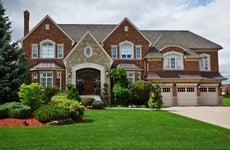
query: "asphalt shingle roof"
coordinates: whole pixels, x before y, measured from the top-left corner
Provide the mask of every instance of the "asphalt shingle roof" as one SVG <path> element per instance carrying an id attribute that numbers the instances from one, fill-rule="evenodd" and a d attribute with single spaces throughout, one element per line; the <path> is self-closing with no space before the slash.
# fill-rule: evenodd
<path id="1" fill-rule="evenodd" d="M 211 41 L 191 32 L 186 30 L 140 30 L 141 33 L 148 39 L 152 42 L 152 49 L 146 54 L 145 58 L 154 57 L 158 56 L 157 57 L 161 56 L 160 50 L 166 46 L 174 45 L 175 46 L 179 46 L 185 49 L 185 55 L 190 56 L 198 56 L 198 54 L 192 50 L 195 49 L 197 50 L 202 49 L 221 49 L 223 48 L 219 45 Z M 78 42 L 83 36 L 87 31 L 91 32 L 92 34 L 96 39 L 99 43 L 102 43 L 105 38 L 117 27 L 117 25 L 107 24 L 58 24 L 58 26 L 76 42 Z"/>

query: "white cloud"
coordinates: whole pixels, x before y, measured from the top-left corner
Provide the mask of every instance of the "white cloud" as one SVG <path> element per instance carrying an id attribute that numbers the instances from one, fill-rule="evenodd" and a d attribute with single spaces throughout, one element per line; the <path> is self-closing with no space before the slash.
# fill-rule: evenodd
<path id="1" fill-rule="evenodd" d="M 27 9 L 30 11 L 30 28 L 34 27 L 44 16 L 48 15 L 58 23 L 63 23 L 82 24 L 86 23 L 91 24 L 118 24 L 124 17 L 128 17 L 139 29 L 168 30 L 189 30 L 223 46 L 224 49 L 219 52 L 219 56 L 220 72 L 226 73 L 230 73 L 230 49 L 230 29 L 229 31 L 230 23 L 229 17 L 230 11 L 229 7 L 230 5 L 230 0 L 153 0 L 101 0 L 54 0 L 32 0 L 28 1 L 22 0 L 2 0 L 12 23 L 13 37 L 13 41 L 22 38 L 23 34 L 23 11 Z"/>

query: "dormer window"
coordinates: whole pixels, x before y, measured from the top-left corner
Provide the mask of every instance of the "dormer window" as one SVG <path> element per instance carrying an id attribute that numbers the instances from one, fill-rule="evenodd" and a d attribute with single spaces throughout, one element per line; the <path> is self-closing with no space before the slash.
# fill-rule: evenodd
<path id="1" fill-rule="evenodd" d="M 166 53 L 164 56 L 164 69 L 183 69 L 183 55 L 179 53 L 175 52 L 168 52 L 170 53 Z"/>
<path id="2" fill-rule="evenodd" d="M 41 55 L 40 53 L 41 57 L 42 58 L 55 58 L 55 43 L 54 42 L 49 40 L 46 40 L 42 42 L 41 45 Z"/>

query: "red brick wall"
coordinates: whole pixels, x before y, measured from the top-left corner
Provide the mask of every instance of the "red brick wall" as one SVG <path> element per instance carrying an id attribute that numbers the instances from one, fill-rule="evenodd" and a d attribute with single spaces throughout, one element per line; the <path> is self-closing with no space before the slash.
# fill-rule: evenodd
<path id="1" fill-rule="evenodd" d="M 118 55 L 118 59 L 114 61 L 116 62 L 115 63 L 119 61 L 119 56 L 120 56 L 119 49 L 119 45 L 121 42 L 128 41 L 133 43 L 134 45 L 134 58 L 135 56 L 135 45 L 141 45 L 142 47 L 142 56 L 145 56 L 149 49 L 149 41 L 144 38 L 136 29 L 136 28 L 131 25 L 129 21 L 125 20 L 124 20 L 108 38 L 103 42 L 103 46 L 107 53 L 111 56 L 111 45 L 117 45 Z M 144 63 L 143 60 L 132 59 L 136 61 L 136 63 L 142 67 L 144 67 Z M 128 26 L 128 32 L 124 31 L 124 27 L 127 26 Z"/>
<path id="2" fill-rule="evenodd" d="M 29 65 L 31 67 L 35 66 L 41 59 L 31 59 L 31 48 L 32 48 L 31 44 L 38 44 L 38 55 L 40 58 L 40 42 L 48 39 L 54 41 L 56 45 L 55 44 L 56 52 L 57 52 L 57 44 L 64 44 L 64 58 L 69 53 L 72 47 L 72 41 L 48 18 L 46 18 L 38 27 L 23 40 L 23 47 L 28 59 Z M 63 67 L 64 67 L 63 61 L 64 60 L 55 58 L 53 59 L 45 59 L 48 60 L 53 60 L 59 65 Z M 50 28 L 49 30 L 46 30 L 45 27 L 46 24 L 49 24 Z M 57 57 L 57 53 L 56 54 Z M 42 60 L 44 60 L 43 58 Z"/>

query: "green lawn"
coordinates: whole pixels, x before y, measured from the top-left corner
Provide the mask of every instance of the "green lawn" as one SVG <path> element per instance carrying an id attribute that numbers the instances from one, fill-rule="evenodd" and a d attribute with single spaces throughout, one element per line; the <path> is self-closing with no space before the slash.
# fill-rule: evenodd
<path id="1" fill-rule="evenodd" d="M 222 101 L 222 105 L 225 106 L 230 106 L 230 98 L 223 98 Z"/>
<path id="2" fill-rule="evenodd" d="M 131 150 L 160 149 L 192 149 L 196 150 L 201 149 L 230 149 L 230 130 L 187 118 L 164 111 L 135 110 L 121 109 L 109 109 L 105 110 L 87 110 L 84 117 L 88 121 L 85 123 L 59 126 L 31 127 L 20 127 L 16 128 L 8 127 L 0 127 L 0 149 L 7 150 L 39 150 L 47 150 L 45 149 L 54 150 L 58 149 L 63 150 L 80 149 L 84 150 L 88 149 L 92 150 L 115 149 L 113 150 L 122 149 L 126 150 L 133 149 Z"/>

